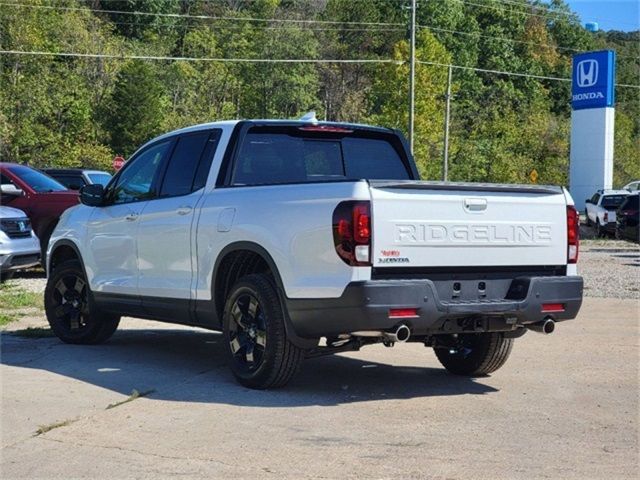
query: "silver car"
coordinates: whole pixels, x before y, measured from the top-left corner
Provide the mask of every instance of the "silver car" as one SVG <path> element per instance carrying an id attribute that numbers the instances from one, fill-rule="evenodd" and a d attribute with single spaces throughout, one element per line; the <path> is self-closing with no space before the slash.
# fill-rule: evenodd
<path id="1" fill-rule="evenodd" d="M 0 206 L 0 282 L 10 278 L 16 270 L 25 269 L 38 265 L 40 261 L 40 246 L 39 241 L 32 229 L 30 221 L 26 214 L 21 210 L 5 206 Z"/>

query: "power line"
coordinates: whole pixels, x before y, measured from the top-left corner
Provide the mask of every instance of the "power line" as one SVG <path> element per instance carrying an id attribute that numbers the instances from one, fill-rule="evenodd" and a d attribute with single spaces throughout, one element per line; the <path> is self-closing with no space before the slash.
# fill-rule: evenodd
<path id="1" fill-rule="evenodd" d="M 474 67 L 455 65 L 429 61 L 423 61 L 417 60 L 418 63 L 444 67 L 475 71 L 477 72 L 522 77 L 556 81 L 571 82 L 571 78 L 557 77 L 538 75 L 526 73 L 515 72 L 487 69 Z M 640 85 L 620 84 L 615 84 L 616 87 L 633 88 L 640 89 Z"/>
<path id="2" fill-rule="evenodd" d="M 407 62 L 400 60 L 380 58 L 372 59 L 271 59 L 236 58 L 197 57 L 184 57 L 137 55 L 81 53 L 68 52 L 23 51 L 15 50 L 0 50 L 0 54 L 17 55 L 46 56 L 93 58 L 129 59 L 146 60 L 171 61 L 213 62 L 230 63 L 298 63 L 373 64 L 377 63 L 402 65 Z M 485 73 L 558 81 L 571 82 L 570 78 L 546 76 L 525 73 L 486 69 L 476 67 L 464 66 L 428 61 L 416 60 L 416 63 L 444 67 L 448 67 Z M 618 87 L 633 88 L 640 89 L 640 85 L 620 84 L 614 84 Z"/>
<path id="3" fill-rule="evenodd" d="M 106 54 L 63 52 L 27 51 L 11 50 L 0 50 L 0 54 L 19 55 L 44 56 L 74 57 L 87 58 L 101 58 L 124 59 L 173 61 L 211 62 L 234 63 L 349 63 L 353 64 L 380 63 L 404 64 L 402 60 L 389 59 L 284 59 L 269 59 L 235 58 L 197 57 L 182 57 L 162 56 L 140 55 Z"/>
<path id="4" fill-rule="evenodd" d="M 285 23 L 310 24 L 358 25 L 385 26 L 405 26 L 401 23 L 373 22 L 336 21 L 326 20 L 295 19 L 260 18 L 250 17 L 219 16 L 201 15 L 181 14 L 150 12 L 129 11 L 98 9 L 94 9 L 78 7 L 70 7 L 43 5 L 34 5 L 11 3 L 0 3 L 0 6 L 22 7 L 27 8 L 66 11 L 79 11 L 89 13 L 97 13 L 116 14 L 140 16 L 150 16 L 170 18 L 209 19 L 209 20 L 230 21 L 264 22 Z"/>
<path id="5" fill-rule="evenodd" d="M 545 18 L 563 16 L 571 16 L 578 17 L 577 13 L 573 12 L 568 12 L 554 11 L 546 9 L 547 14 L 540 14 L 529 12 L 523 10 L 509 9 L 502 5 L 490 4 L 483 4 L 471 2 L 467 0 L 451 0 L 463 4 L 489 9 L 512 13 L 541 18 Z M 618 22 L 617 23 L 639 27 L 638 23 L 624 22 Z M 518 6 L 526 7 L 529 5 L 522 4 L 518 4 Z M 502 2 L 511 5 L 517 5 L 514 3 Z M 595 19 L 603 21 L 607 19 Z M 532 4 L 531 7 L 536 8 Z"/>

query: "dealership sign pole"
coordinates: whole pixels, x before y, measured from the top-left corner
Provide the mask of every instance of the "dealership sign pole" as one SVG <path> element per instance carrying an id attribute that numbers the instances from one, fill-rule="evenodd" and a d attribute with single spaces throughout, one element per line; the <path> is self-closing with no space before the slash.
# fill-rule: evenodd
<path id="1" fill-rule="evenodd" d="M 614 112 L 615 52 L 610 50 L 574 54 L 572 72 L 572 100 L 570 162 L 570 191 L 579 210 L 584 209 L 585 199 L 590 198 L 597 189 L 612 189 L 614 149 Z"/>

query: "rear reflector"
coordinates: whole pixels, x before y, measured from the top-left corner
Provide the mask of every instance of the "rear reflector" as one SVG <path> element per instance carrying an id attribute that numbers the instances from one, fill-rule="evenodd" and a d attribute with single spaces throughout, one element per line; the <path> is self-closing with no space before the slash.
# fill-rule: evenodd
<path id="1" fill-rule="evenodd" d="M 560 303 L 550 303 L 546 304 L 542 304 L 542 307 L 541 312 L 544 313 L 555 313 L 564 312 L 565 308 L 564 304 Z"/>
<path id="2" fill-rule="evenodd" d="M 417 310 L 416 308 L 402 308 L 398 309 L 389 309 L 389 318 L 413 318 L 418 317 Z"/>

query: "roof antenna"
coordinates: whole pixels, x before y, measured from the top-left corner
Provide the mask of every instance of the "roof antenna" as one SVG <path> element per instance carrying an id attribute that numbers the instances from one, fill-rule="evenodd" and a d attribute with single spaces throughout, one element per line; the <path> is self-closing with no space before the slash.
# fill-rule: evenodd
<path id="1" fill-rule="evenodd" d="M 310 111 L 298 119 L 300 121 L 315 123 L 319 123 L 316 117 L 316 112 L 314 111 Z"/>

